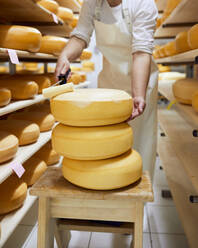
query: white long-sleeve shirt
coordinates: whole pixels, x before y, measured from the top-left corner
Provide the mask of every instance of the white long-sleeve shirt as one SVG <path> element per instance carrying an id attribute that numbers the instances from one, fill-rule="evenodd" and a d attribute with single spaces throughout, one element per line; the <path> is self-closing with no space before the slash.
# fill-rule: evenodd
<path id="1" fill-rule="evenodd" d="M 156 23 L 156 19 L 158 15 L 158 12 L 154 0 L 127 0 L 128 7 L 132 25 L 132 53 L 139 51 L 142 51 L 151 54 L 153 49 L 154 37 L 154 32 Z M 81 12 L 77 26 L 71 34 L 71 36 L 75 36 L 84 40 L 88 47 L 89 41 L 90 43 L 90 38 L 94 29 L 95 9 L 97 0 L 85 0 L 82 7 Z M 101 12 L 100 16 L 101 22 L 108 24 L 112 24 L 118 21 L 122 18 L 122 9 L 121 5 L 111 8 L 106 0 L 102 0 Z"/>

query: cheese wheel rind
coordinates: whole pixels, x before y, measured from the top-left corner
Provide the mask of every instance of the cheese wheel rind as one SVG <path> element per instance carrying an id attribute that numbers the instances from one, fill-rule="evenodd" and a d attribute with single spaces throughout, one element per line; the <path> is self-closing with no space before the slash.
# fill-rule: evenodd
<path id="1" fill-rule="evenodd" d="M 47 36 L 43 36 L 41 40 L 41 45 L 39 51 L 40 53 L 44 53 L 56 55 L 59 55 L 64 47 L 65 47 L 67 43 L 67 39 L 66 39 L 62 37 L 53 36 L 45 35 Z"/>
<path id="2" fill-rule="evenodd" d="M 78 186 L 89 189 L 102 190 L 108 190 L 115 189 L 127 186 L 137 181 L 141 177 L 142 173 L 142 161 L 141 157 L 138 152 L 130 150 L 126 153 L 120 156 L 114 158 L 102 160 L 93 161 L 85 161 L 75 160 L 64 158 L 62 164 L 62 168 L 63 176 L 70 182 Z"/>
<path id="3" fill-rule="evenodd" d="M 41 0 L 36 3 L 41 6 L 55 14 L 57 14 L 59 5 L 56 1 L 50 0 Z"/>
<path id="4" fill-rule="evenodd" d="M 177 34 L 175 41 L 176 51 L 177 53 L 181 53 L 191 50 L 191 47 L 189 46 L 188 39 L 188 32 L 184 31 L 185 32 L 179 32 L 181 33 Z"/>
<path id="5" fill-rule="evenodd" d="M 198 24 L 195 24 L 197 25 L 192 26 L 188 32 L 188 43 L 192 50 L 193 49 L 197 49 L 198 47 Z"/>
<path id="6" fill-rule="evenodd" d="M 11 100 L 11 91 L 8 89 L 4 88 L 0 88 L 0 107 L 1 107 L 5 106 L 9 104 Z"/>
<path id="7" fill-rule="evenodd" d="M 68 8 L 64 7 L 59 7 L 58 10 L 57 16 L 63 20 L 65 22 L 69 24 L 72 24 L 74 16 L 72 10 Z"/>

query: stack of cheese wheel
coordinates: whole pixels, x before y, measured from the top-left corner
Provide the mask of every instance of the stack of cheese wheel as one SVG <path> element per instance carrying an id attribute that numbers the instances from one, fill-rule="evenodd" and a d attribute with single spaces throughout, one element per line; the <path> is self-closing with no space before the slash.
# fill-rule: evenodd
<path id="1" fill-rule="evenodd" d="M 51 110 L 56 120 L 61 123 L 54 128 L 52 135 L 52 146 L 57 153 L 64 156 L 62 168 L 63 176 L 69 181 L 74 184 L 88 189 L 105 190 L 120 188 L 135 182 L 141 177 L 142 171 L 142 161 L 140 156 L 136 151 L 131 149 L 133 142 L 133 133 L 131 128 L 125 121 L 130 117 L 132 110 L 132 98 L 125 92 L 120 90 L 102 89 L 77 89 L 76 91 L 59 95 L 51 99 Z"/>

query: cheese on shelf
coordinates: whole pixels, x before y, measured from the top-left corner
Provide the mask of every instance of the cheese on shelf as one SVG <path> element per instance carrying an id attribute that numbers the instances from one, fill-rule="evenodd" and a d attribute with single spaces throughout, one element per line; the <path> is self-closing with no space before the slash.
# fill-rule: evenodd
<path id="1" fill-rule="evenodd" d="M 163 66 L 162 64 L 158 64 L 158 69 L 160 73 L 166 72 L 170 72 L 171 70 L 172 69 L 168 66 Z"/>
<path id="2" fill-rule="evenodd" d="M 71 92 L 59 95 L 51 99 L 50 103 L 51 111 L 54 116 L 56 120 L 63 124 L 74 126 L 98 126 L 114 124 L 120 123 L 128 119 L 132 112 L 133 107 L 133 103 L 132 99 L 130 95 L 124 91 L 115 89 L 93 89 L 77 89 L 73 92 Z"/>
<path id="3" fill-rule="evenodd" d="M 27 145 L 36 142 L 39 137 L 40 133 L 39 126 L 36 124 L 30 121 L 24 120 L 14 120 L 14 123 L 12 119 L 8 119 L 6 120 L 1 120 L 0 123 L 0 130 L 7 131 L 11 133 L 17 137 L 19 141 L 19 145 L 21 146 L 23 145 Z"/>
<path id="4" fill-rule="evenodd" d="M 164 11 L 166 13 L 169 15 L 171 14 L 171 13 L 177 6 L 181 1 L 182 0 L 168 0 L 166 4 L 166 7 Z"/>
<path id="5" fill-rule="evenodd" d="M 82 71 L 94 71 L 95 69 L 95 67 L 94 62 L 90 61 L 83 61 L 82 64 Z"/>
<path id="6" fill-rule="evenodd" d="M 62 20 L 68 24 L 72 24 L 74 16 L 72 10 L 68 8 L 63 7 L 59 7 L 58 10 L 58 14 L 57 12 L 58 17 L 62 19 Z"/>
<path id="7" fill-rule="evenodd" d="M 198 91 L 197 91 L 193 94 L 192 101 L 192 106 L 195 111 L 198 112 Z"/>
<path id="8" fill-rule="evenodd" d="M 36 104 L 33 105 L 25 109 L 25 111 L 34 111 L 45 112 L 50 113 L 50 104 L 48 99 L 40 103 Z"/>
<path id="9" fill-rule="evenodd" d="M 184 104 L 187 104 L 192 105 L 192 99 L 193 95 L 197 90 L 198 92 L 198 80 L 196 79 L 191 78 L 187 78 L 185 79 L 181 79 L 176 81 L 173 85 L 173 93 L 177 101 Z"/>
<path id="10" fill-rule="evenodd" d="M 42 175 L 45 171 L 46 171 L 47 167 L 46 163 L 42 160 L 34 156 L 33 156 L 24 163 L 23 166 L 25 168 L 25 172 L 22 177 L 21 179 L 28 185 L 26 186 L 32 186 Z"/>
<path id="11" fill-rule="evenodd" d="M 8 89 L 4 88 L 0 88 L 0 107 L 1 107 L 5 106 L 9 104 L 11 100 L 11 91 Z"/>
<path id="12" fill-rule="evenodd" d="M 168 81 L 173 80 L 177 80 L 181 79 L 186 78 L 186 74 L 185 73 L 175 72 L 161 72 L 163 73 L 159 73 L 159 80 L 165 81 L 168 80 Z"/>
<path id="13" fill-rule="evenodd" d="M 197 24 L 193 26 L 192 26 L 188 32 L 188 41 L 189 45 L 191 48 L 192 49 L 197 49 L 198 47 L 198 24 Z"/>
<path id="14" fill-rule="evenodd" d="M 19 144 L 17 137 L 6 131 L 4 131 L 0 130 L 0 163 L 3 163 L 13 158 L 15 155 L 18 149 L 18 142 Z"/>
<path id="15" fill-rule="evenodd" d="M 161 46 L 159 49 L 159 53 L 161 59 L 162 58 L 166 57 L 165 46 Z"/>
<path id="16" fill-rule="evenodd" d="M 36 3 L 41 6 L 55 14 L 57 14 L 59 5 L 56 1 L 52 0 L 41 0 Z"/>
<path id="17" fill-rule="evenodd" d="M 0 32 L 0 47 L 21 50 L 26 50 L 32 52 L 36 52 L 39 50 L 41 41 L 41 33 L 36 29 L 31 27 L 15 25 L 1 25 Z"/>
<path id="18" fill-rule="evenodd" d="M 179 32 L 181 33 L 177 34 L 175 41 L 176 48 L 176 52 L 179 53 L 181 53 L 191 50 L 191 48 L 188 43 L 188 32 Z"/>
<path id="19" fill-rule="evenodd" d="M 59 162 L 60 158 L 60 156 L 52 147 L 51 141 L 50 141 L 42 147 L 35 155 L 35 157 L 37 157 L 42 160 L 45 161 L 45 162 L 48 166 L 53 165 Z"/>
<path id="20" fill-rule="evenodd" d="M 84 72 L 78 72 L 79 76 L 80 74 L 81 80 L 80 82 L 85 82 L 87 79 L 86 73 Z"/>
<path id="21" fill-rule="evenodd" d="M 12 175 L 5 180 L 5 181 L 0 184 L 0 194 L 1 198 L 0 209 L 0 214 L 5 214 L 17 209 L 22 206 L 24 201 L 25 201 L 27 193 L 27 184 L 20 179 L 14 174 L 12 174 Z"/>
<path id="22" fill-rule="evenodd" d="M 80 54 L 80 59 L 83 60 L 87 60 L 91 59 L 92 55 L 92 52 L 88 50 L 84 49 L 81 55 Z"/>
<path id="23" fill-rule="evenodd" d="M 64 38 L 55 36 L 51 36 L 48 35 L 44 36 L 43 36 L 41 40 L 41 44 L 39 52 L 42 53 L 57 55 L 59 55 L 64 47 L 66 46 L 68 40 Z"/>
<path id="24" fill-rule="evenodd" d="M 165 52 L 166 56 L 172 56 L 177 54 L 176 48 L 176 44 L 175 39 L 174 41 L 168 42 L 164 47 Z"/>
<path id="25" fill-rule="evenodd" d="M 82 79 L 80 74 L 76 73 L 72 73 L 71 77 L 68 79 L 68 83 L 78 84 L 83 81 L 82 80 Z"/>
<path id="26" fill-rule="evenodd" d="M 72 65 L 70 66 L 71 72 L 81 71 L 81 67 L 73 66 Z"/>
<path id="27" fill-rule="evenodd" d="M 73 20 L 71 24 L 72 28 L 75 28 L 77 25 L 79 19 L 78 15 L 74 15 Z"/>
<path id="28" fill-rule="evenodd" d="M 4 87 L 8 88 L 11 92 L 12 96 L 12 99 L 18 100 L 27 99 L 33 98 L 38 92 L 38 86 L 34 81 L 26 79 L 18 78 L 18 76 L 8 76 L 10 77 L 2 78 L 1 76 L 0 81 L 0 87 Z"/>
<path id="29" fill-rule="evenodd" d="M 45 112 L 33 111 L 29 111 L 27 112 L 23 112 L 15 113 L 11 114 L 8 118 L 11 119 L 23 120 L 27 120 L 31 121 L 35 123 L 39 126 L 41 132 L 43 132 L 51 130 L 55 122 L 53 115 Z"/>
<path id="30" fill-rule="evenodd" d="M 60 124 L 56 126 L 53 130 L 52 137 L 52 144 L 55 151 L 61 155 L 72 159 L 87 160 L 93 160 L 104 159 L 114 157 L 124 153 L 132 147 L 133 143 L 133 135 L 131 127 L 126 123 L 119 124 L 99 127 L 73 127 Z"/>
<path id="31" fill-rule="evenodd" d="M 63 158 L 62 168 L 63 176 L 70 182 L 78 186 L 89 189 L 102 190 L 108 190 L 115 189 L 127 186 L 137 181 L 141 177 L 142 173 L 142 161 L 141 157 L 138 152 L 130 150 L 126 153 L 120 156 L 113 158 L 102 160 L 92 161 L 94 160 L 88 161 L 74 160 L 67 158 Z"/>

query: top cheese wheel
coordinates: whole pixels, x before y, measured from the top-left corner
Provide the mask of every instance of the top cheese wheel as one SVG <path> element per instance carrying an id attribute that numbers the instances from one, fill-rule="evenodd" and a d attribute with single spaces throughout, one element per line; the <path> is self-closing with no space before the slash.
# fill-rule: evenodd
<path id="1" fill-rule="evenodd" d="M 193 49 L 197 49 L 198 47 L 198 24 L 197 24 L 192 27 L 191 28 L 188 32 L 188 43 L 192 50 Z"/>
<path id="2" fill-rule="evenodd" d="M 11 91 L 8 89 L 4 88 L 0 88 L 0 107 L 5 106 L 10 103 L 11 99 Z"/>
<path id="3" fill-rule="evenodd" d="M 43 36 L 41 40 L 41 44 L 39 52 L 42 53 L 52 54 L 55 55 L 59 55 L 64 47 L 66 46 L 68 40 L 64 38 L 55 36 L 51 36 L 47 35 L 45 36 Z"/>
<path id="4" fill-rule="evenodd" d="M 192 106 L 195 111 L 198 112 L 198 90 L 197 93 L 196 91 L 194 95 L 193 93 L 192 102 Z"/>
<path id="5" fill-rule="evenodd" d="M 187 104 L 191 105 L 192 103 L 192 99 L 193 95 L 197 90 L 198 92 L 198 80 L 196 79 L 191 78 L 187 78 L 185 79 L 181 79 L 176 81 L 173 85 L 173 93 L 175 97 L 180 103 Z"/>
<path id="6" fill-rule="evenodd" d="M 181 53 L 191 50 L 191 47 L 189 46 L 188 39 L 188 33 L 186 32 L 179 32 L 181 33 L 177 34 L 175 42 L 176 47 L 176 51 L 177 53 Z"/>
<path id="7" fill-rule="evenodd" d="M 125 91 L 113 89 L 78 89 L 73 92 L 71 92 L 59 95 L 51 99 L 50 103 L 51 107 L 51 111 L 54 116 L 56 120 L 63 124 L 74 126 L 98 126 L 114 124 L 122 122 L 128 119 L 132 112 L 133 104 L 131 96 L 127 93 Z"/>
<path id="8" fill-rule="evenodd" d="M 59 7 L 58 9 L 58 13 L 57 14 L 59 18 L 60 18 L 65 22 L 69 24 L 72 24 L 74 16 L 72 10 L 68 8 L 63 7 Z"/>
<path id="9" fill-rule="evenodd" d="M 0 30 L 0 47 L 7 48 L 22 50 L 26 50 L 32 52 L 36 52 L 38 51 L 40 47 L 41 37 L 41 33 L 36 29 L 31 27 L 11 25 L 1 25 Z"/>
<path id="10" fill-rule="evenodd" d="M 57 14 L 59 5 L 56 1 L 50 0 L 41 0 L 36 3 L 48 10 L 54 13 L 55 14 Z"/>

